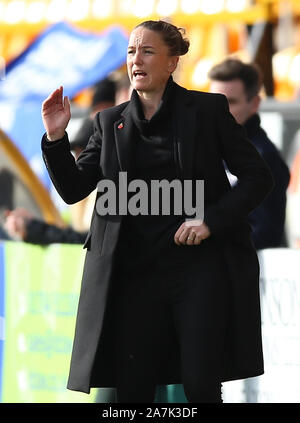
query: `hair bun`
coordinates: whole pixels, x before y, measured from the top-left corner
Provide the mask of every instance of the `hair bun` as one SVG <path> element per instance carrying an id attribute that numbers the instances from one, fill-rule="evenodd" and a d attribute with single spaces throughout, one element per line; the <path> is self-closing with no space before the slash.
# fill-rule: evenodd
<path id="1" fill-rule="evenodd" d="M 187 33 L 186 32 L 184 28 L 178 28 L 178 32 L 179 32 L 181 37 L 180 40 L 180 55 L 183 55 L 187 53 L 189 49 L 190 44 L 189 39 L 183 36 Z"/>

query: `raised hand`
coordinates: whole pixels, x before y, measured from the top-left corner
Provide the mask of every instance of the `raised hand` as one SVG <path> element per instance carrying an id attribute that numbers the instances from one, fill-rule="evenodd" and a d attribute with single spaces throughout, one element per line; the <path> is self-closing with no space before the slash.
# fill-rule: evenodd
<path id="1" fill-rule="evenodd" d="M 63 87 L 61 86 L 48 96 L 48 98 L 43 102 L 42 107 L 42 117 L 44 126 L 47 133 L 47 137 L 50 141 L 54 141 L 63 137 L 65 133 L 65 130 L 71 117 L 70 108 L 70 104 L 69 100 L 67 96 L 63 97 Z"/>

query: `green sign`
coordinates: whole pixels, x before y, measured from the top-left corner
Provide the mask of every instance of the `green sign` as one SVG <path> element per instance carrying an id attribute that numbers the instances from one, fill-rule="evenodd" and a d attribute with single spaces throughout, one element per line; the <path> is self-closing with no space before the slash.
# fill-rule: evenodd
<path id="1" fill-rule="evenodd" d="M 84 257 L 84 252 L 79 245 L 53 245 L 46 247 L 36 246 L 13 242 L 7 242 L 5 246 L 5 332 L 3 364 L 2 402 L 94 402 L 97 390 L 93 389 L 90 395 L 71 391 L 66 389 L 73 339 Z"/>

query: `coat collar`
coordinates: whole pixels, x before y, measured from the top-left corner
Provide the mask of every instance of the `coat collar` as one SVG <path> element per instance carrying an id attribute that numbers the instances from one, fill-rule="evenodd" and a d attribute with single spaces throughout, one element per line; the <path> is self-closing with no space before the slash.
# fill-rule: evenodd
<path id="1" fill-rule="evenodd" d="M 175 147 L 178 153 L 178 157 L 179 167 L 182 179 L 192 179 L 193 172 L 194 145 L 196 137 L 197 122 L 196 117 L 196 107 L 192 107 L 194 103 L 194 99 L 190 91 L 180 86 L 174 82 L 175 88 L 174 113 L 175 113 L 173 121 L 175 126 L 174 128 L 175 140 Z M 117 152 L 120 168 L 122 172 L 126 171 L 129 178 L 131 171 L 131 160 L 134 143 L 133 140 L 134 123 L 131 114 L 131 103 L 129 101 L 121 113 L 121 118 L 114 123 L 114 130 Z"/>

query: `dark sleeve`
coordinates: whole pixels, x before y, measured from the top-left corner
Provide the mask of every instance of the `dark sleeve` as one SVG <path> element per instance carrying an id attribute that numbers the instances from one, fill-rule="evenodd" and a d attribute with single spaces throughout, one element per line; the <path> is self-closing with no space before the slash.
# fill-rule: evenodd
<path id="1" fill-rule="evenodd" d="M 47 141 L 46 134 L 44 134 L 41 144 L 43 158 L 52 181 L 58 193 L 67 204 L 72 204 L 81 200 L 87 196 L 96 188 L 97 184 L 101 178 L 100 161 L 102 138 L 102 132 L 100 126 L 98 113 L 94 120 L 94 133 L 90 138 L 86 148 L 80 155 L 77 161 L 75 159 L 70 150 L 70 145 L 67 132 L 62 139 L 54 142 Z"/>
<path id="2" fill-rule="evenodd" d="M 236 176 L 238 180 L 235 186 L 223 194 L 216 204 L 209 206 L 205 212 L 205 221 L 212 233 L 238 225 L 245 221 L 248 215 L 267 195 L 273 189 L 273 179 L 269 168 L 256 149 L 247 138 L 243 127 L 237 123 L 229 111 L 228 103 L 226 97 L 222 95 L 216 94 L 216 121 L 217 135 L 222 157 L 231 173 Z"/>
<path id="3" fill-rule="evenodd" d="M 252 237 L 256 249 L 271 248 L 283 246 L 285 221 L 286 212 L 287 190 L 290 178 L 290 173 L 288 167 L 281 157 L 279 152 L 274 148 L 262 153 L 263 158 L 268 164 L 271 170 L 274 180 L 274 187 L 272 191 L 255 210 L 252 211 L 249 216 L 249 220 L 252 230 Z"/>
<path id="4" fill-rule="evenodd" d="M 42 221 L 35 219 L 30 219 L 26 225 L 26 232 L 27 234 L 24 241 L 28 243 L 45 245 L 53 243 L 83 244 L 87 235 L 87 232 L 80 232 L 76 231 L 70 227 L 64 228 L 60 228 L 54 225 L 48 224 Z"/>

